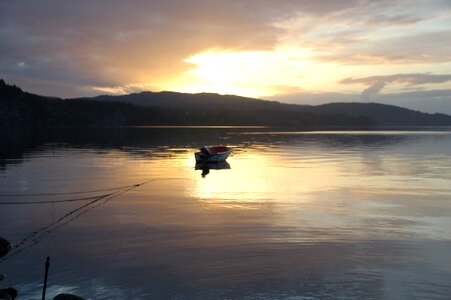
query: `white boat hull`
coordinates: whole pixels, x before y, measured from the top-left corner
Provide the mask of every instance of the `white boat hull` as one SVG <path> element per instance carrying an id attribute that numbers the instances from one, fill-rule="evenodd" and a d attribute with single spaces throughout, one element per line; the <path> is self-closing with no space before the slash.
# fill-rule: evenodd
<path id="1" fill-rule="evenodd" d="M 207 156 L 204 155 L 200 152 L 196 152 L 195 155 L 196 162 L 222 162 L 226 160 L 231 153 L 232 152 L 232 148 L 227 151 Z"/>

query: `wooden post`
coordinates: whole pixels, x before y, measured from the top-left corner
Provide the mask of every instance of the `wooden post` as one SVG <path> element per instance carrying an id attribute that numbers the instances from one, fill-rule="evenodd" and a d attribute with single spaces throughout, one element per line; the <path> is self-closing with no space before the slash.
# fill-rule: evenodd
<path id="1" fill-rule="evenodd" d="M 45 300 L 47 284 L 48 277 L 48 273 L 50 264 L 50 258 L 48 257 L 46 258 L 45 269 L 45 274 L 43 286 L 42 300 Z"/>

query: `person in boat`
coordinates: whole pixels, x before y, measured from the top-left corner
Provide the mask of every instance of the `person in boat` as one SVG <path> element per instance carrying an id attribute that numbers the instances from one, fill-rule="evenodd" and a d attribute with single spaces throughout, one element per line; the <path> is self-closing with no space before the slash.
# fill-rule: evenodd
<path id="1" fill-rule="evenodd" d="M 1 289 L 0 290 L 0 299 L 3 300 L 14 300 L 17 296 L 18 293 L 16 289 L 9 287 L 11 288 Z"/>
<path id="2" fill-rule="evenodd" d="M 203 147 L 201 148 L 200 149 L 200 150 L 203 155 L 207 156 L 207 157 L 211 155 L 211 153 L 210 149 L 206 148 L 208 147 Z"/>

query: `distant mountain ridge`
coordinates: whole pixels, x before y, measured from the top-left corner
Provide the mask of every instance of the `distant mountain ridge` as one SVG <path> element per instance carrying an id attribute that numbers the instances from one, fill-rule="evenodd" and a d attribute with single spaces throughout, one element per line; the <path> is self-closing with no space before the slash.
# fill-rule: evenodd
<path id="1" fill-rule="evenodd" d="M 193 94 L 173 92 L 163 91 L 165 92 L 143 92 L 125 95 L 111 96 L 113 95 L 107 95 L 85 98 L 76 98 L 70 100 L 89 100 L 98 101 L 121 102 L 129 103 L 135 105 L 144 106 L 167 107 L 181 109 L 196 109 L 200 108 L 208 110 L 213 110 L 217 109 L 226 110 L 236 110 L 239 104 L 239 110 L 255 110 L 257 106 L 260 109 L 294 110 L 303 106 L 299 105 L 282 103 L 275 101 L 270 101 L 232 95 L 223 95 L 212 93 L 201 93 Z"/>
<path id="2" fill-rule="evenodd" d="M 367 117 L 374 121 L 379 125 L 384 126 L 450 126 L 450 120 L 451 116 L 445 114 L 435 113 L 433 114 L 425 113 L 391 105 L 376 103 L 340 103 L 335 103 L 324 104 L 320 105 L 307 107 L 304 111 L 321 114 L 329 114 L 333 112 L 337 114 L 343 114 L 350 117 Z"/>
<path id="3" fill-rule="evenodd" d="M 45 97 L 25 92 L 15 86 L 9 85 L 0 79 L 0 125 L 13 126 L 121 126 L 144 125 L 257 125 L 282 126 L 451 126 L 451 116 L 440 114 L 429 114 L 389 105 L 373 103 L 333 103 L 314 106 L 289 104 L 230 95 L 223 95 L 208 93 L 190 94 L 171 92 L 144 92 L 126 95 L 112 96 L 107 95 L 85 98 L 65 99 Z"/>
<path id="4" fill-rule="evenodd" d="M 300 105 L 283 103 L 275 101 L 269 101 L 231 95 L 222 95 L 210 93 L 189 94 L 172 92 L 142 92 L 133 94 L 116 96 L 100 96 L 89 98 L 80 98 L 99 101 L 124 102 L 140 106 L 153 106 L 186 109 L 225 110 L 230 110 L 238 108 L 242 111 L 266 110 L 311 113 L 325 115 L 344 115 L 350 117 L 357 117 L 368 118 L 374 121 L 377 125 L 384 126 L 450 126 L 450 115 L 436 113 L 434 114 L 425 113 L 404 108 L 398 106 L 376 103 L 340 102 L 319 105 L 315 106 L 311 105 Z"/>

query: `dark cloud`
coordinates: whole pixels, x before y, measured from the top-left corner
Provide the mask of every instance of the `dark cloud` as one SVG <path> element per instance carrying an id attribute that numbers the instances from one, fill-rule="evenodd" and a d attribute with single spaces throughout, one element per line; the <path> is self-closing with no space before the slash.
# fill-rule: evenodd
<path id="1" fill-rule="evenodd" d="M 385 87 L 386 83 L 385 81 L 378 81 L 380 82 L 376 82 L 369 87 L 365 89 L 362 93 L 362 95 L 370 95 L 379 93 L 384 87 Z"/>
<path id="2" fill-rule="evenodd" d="M 12 1 L 0 0 L 0 76 L 37 92 L 62 96 L 79 96 L 79 92 L 90 86 L 113 87 L 142 82 L 156 86 L 169 81 L 193 67 L 183 60 L 191 55 L 210 49 L 221 48 L 236 50 L 271 50 L 285 34 L 294 34 L 305 47 L 320 50 L 334 48 L 333 53 L 317 55 L 318 60 L 354 63 L 386 61 L 404 63 L 416 58 L 423 61 L 450 61 L 451 46 L 448 32 L 419 35 L 411 34 L 399 39 L 373 42 L 368 40 L 365 34 L 367 27 L 401 23 L 405 25 L 421 22 L 432 17 L 430 13 L 423 15 L 403 11 L 407 6 L 411 11 L 413 0 L 394 1 L 342 0 L 287 0 L 283 1 L 263 0 L 192 0 L 188 1 L 174 0 L 133 1 L 99 0 L 62 1 L 58 0 L 30 0 Z M 294 19 L 306 20 L 298 31 L 292 31 L 277 24 Z M 430 5 L 434 13 L 441 5 Z M 429 47 L 437 42 L 441 47 Z M 410 47 L 415 42 L 416 48 Z"/>
<path id="3" fill-rule="evenodd" d="M 319 19 L 309 18 L 299 27 L 299 44 L 306 45 L 317 51 L 314 57 L 317 62 L 330 62 L 348 65 L 417 64 L 446 63 L 451 61 L 451 39 L 447 38 L 451 35 L 451 5 L 449 1 L 440 0 L 428 1 L 362 1 L 357 5 Z"/>
<path id="4" fill-rule="evenodd" d="M 365 64 L 369 65 L 390 64 L 421 64 L 446 63 L 451 61 L 451 39 L 448 38 L 451 36 L 451 31 L 435 31 L 430 33 L 405 32 L 400 36 L 373 40 L 360 36 L 360 39 L 354 38 L 352 46 L 349 44 L 349 40 L 344 40 L 342 44 L 340 41 L 341 37 L 331 37 L 330 44 L 337 43 L 342 46 L 337 52 L 317 55 L 314 57 L 321 62 L 336 62 L 349 65 L 358 65 Z M 344 43 L 348 43 L 349 47 L 343 47 Z"/>
<path id="5" fill-rule="evenodd" d="M 115 86 L 127 83 L 145 80 L 161 81 L 168 80 L 191 67 L 183 59 L 202 50 L 217 47 L 239 49 L 270 49 L 276 43 L 280 30 L 272 25 L 273 22 L 289 18 L 299 11 L 317 14 L 324 14 L 346 7 L 355 2 L 351 0 L 333 1 L 290 1 L 276 2 L 267 0 L 229 1 L 194 0 L 188 1 L 161 0 L 157 1 L 120 1 L 116 0 L 92 1 L 85 0 L 70 2 L 54 0 L 35 1 L 31 0 L 22 1 L 0 1 L 0 58 L 0 71 L 4 77 L 27 78 L 52 81 L 69 81 L 80 84 Z M 62 91 L 54 91 L 60 95 L 72 94 Z M 24 62 L 27 68 L 17 67 Z"/>
<path id="6" fill-rule="evenodd" d="M 391 15 L 383 14 L 378 14 L 368 19 L 366 23 L 369 25 L 376 25 L 378 26 L 388 24 L 393 24 L 404 25 L 417 23 L 428 19 L 426 18 L 421 16 L 409 15 L 395 14 Z"/>
<path id="7" fill-rule="evenodd" d="M 386 85 L 395 83 L 400 84 L 405 84 L 411 86 L 421 85 L 428 84 L 445 83 L 451 80 L 451 74 L 441 74 L 441 75 L 422 73 L 416 74 L 398 74 L 382 76 L 374 76 L 359 78 L 346 78 L 338 82 L 344 84 L 362 84 L 370 86 L 362 92 L 362 95 L 370 95 L 379 93 Z"/>

